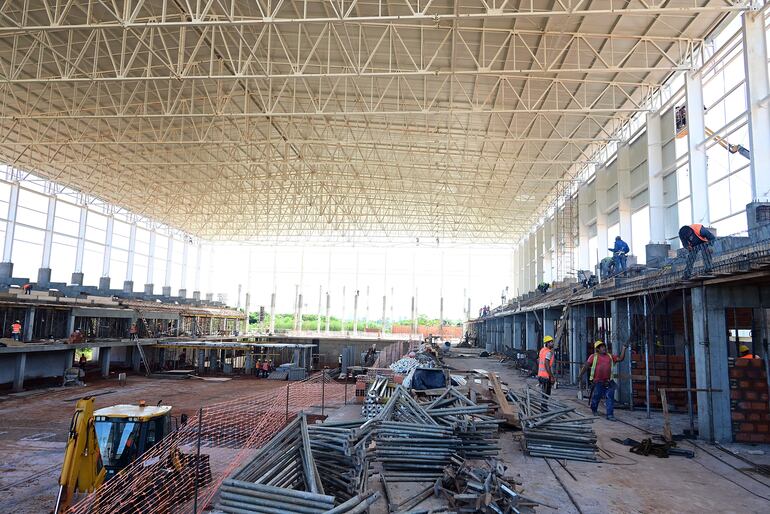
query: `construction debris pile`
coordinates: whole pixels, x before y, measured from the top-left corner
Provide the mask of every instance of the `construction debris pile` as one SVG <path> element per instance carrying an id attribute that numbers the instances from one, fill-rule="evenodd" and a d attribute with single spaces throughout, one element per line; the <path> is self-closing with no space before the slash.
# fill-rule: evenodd
<path id="1" fill-rule="evenodd" d="M 335 507 L 336 498 L 325 493 L 311 446 L 306 416 L 302 413 L 260 449 L 257 456 L 239 468 L 231 478 L 225 480 L 220 490 L 220 509 L 232 514 L 255 513 L 344 513 L 361 512 L 378 498 L 378 493 L 371 492 L 355 496 Z"/>
<path id="2" fill-rule="evenodd" d="M 435 485 L 435 494 L 446 499 L 450 508 L 459 512 L 490 513 L 531 513 L 535 512 L 534 507 L 540 503 L 522 496 L 516 487 L 516 483 L 512 478 L 506 479 L 504 475 L 505 469 L 502 465 L 492 460 L 487 467 L 472 467 L 463 462 L 458 468 L 447 468 L 445 477 L 442 482 Z"/>
<path id="3" fill-rule="evenodd" d="M 597 439 L 591 424 L 595 418 L 582 415 L 575 409 L 553 399 L 536 390 L 528 388 L 522 392 L 508 391 L 508 398 L 517 405 L 524 438 L 524 447 L 528 454 L 532 456 L 593 462 L 597 460 Z"/>
<path id="4" fill-rule="evenodd" d="M 389 368 L 396 373 L 406 375 L 414 369 L 420 366 L 420 362 L 416 358 L 408 357 L 404 357 L 391 364 Z"/>

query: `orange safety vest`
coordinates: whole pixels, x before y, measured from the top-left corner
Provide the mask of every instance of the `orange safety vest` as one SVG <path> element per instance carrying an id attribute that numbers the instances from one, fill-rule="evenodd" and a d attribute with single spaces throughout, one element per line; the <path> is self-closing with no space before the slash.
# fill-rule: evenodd
<path id="1" fill-rule="evenodd" d="M 546 366 L 546 361 L 547 353 L 551 351 L 550 365 L 552 370 L 555 359 L 555 352 L 553 350 L 545 346 L 539 351 L 538 366 L 538 372 L 537 376 L 548 379 L 550 376 L 548 373 Z"/>
<path id="2" fill-rule="evenodd" d="M 22 328 L 21 324 L 15 323 L 13 324 L 12 325 L 12 333 L 16 334 L 21 333 Z"/>
<path id="3" fill-rule="evenodd" d="M 701 230 L 703 226 L 702 224 L 692 224 L 690 226 L 694 232 L 697 237 L 701 240 L 705 242 L 709 242 L 707 241 L 709 240 L 701 235 Z"/>
<path id="4" fill-rule="evenodd" d="M 738 357 L 741 359 L 755 359 L 760 358 L 750 353 L 744 356 Z"/>

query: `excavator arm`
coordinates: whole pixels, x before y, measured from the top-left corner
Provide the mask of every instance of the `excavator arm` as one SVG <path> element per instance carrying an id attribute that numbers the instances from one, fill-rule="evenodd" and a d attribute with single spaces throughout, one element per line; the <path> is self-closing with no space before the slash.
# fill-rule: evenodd
<path id="1" fill-rule="evenodd" d="M 84 493 L 93 491 L 103 483 L 106 471 L 103 467 L 94 425 L 94 397 L 87 397 L 77 401 L 76 409 L 71 422 L 64 460 L 59 481 L 59 490 L 54 511 L 55 514 L 63 514 L 69 507 L 76 491 Z"/>

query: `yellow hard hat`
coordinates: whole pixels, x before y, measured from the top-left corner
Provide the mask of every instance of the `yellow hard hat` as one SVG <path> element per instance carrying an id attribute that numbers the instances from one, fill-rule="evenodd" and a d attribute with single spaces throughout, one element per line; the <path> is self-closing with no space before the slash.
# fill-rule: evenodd
<path id="1" fill-rule="evenodd" d="M 748 346 L 744 345 L 740 345 L 739 348 L 739 353 L 751 352 Z"/>
<path id="2" fill-rule="evenodd" d="M 554 338 L 552 336 L 548 335 L 543 338 L 543 343 L 546 344 L 554 341 Z"/>
<path id="3" fill-rule="evenodd" d="M 598 349 L 599 346 L 605 345 L 604 341 L 598 340 L 594 343 L 594 348 L 595 350 Z"/>

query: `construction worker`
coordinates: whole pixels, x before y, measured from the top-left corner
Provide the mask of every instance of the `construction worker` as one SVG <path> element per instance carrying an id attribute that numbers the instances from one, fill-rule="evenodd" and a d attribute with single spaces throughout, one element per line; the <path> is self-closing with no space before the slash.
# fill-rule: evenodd
<path id="1" fill-rule="evenodd" d="M 758 359 L 759 357 L 753 354 L 748 346 L 744 345 L 740 345 L 739 348 L 739 358 L 742 359 Z"/>
<path id="2" fill-rule="evenodd" d="M 270 366 L 269 362 L 266 358 L 262 364 L 262 371 L 263 377 L 267 378 L 270 372 Z"/>
<path id="3" fill-rule="evenodd" d="M 87 363 L 87 359 L 85 355 L 85 353 L 81 353 L 79 360 L 79 368 L 83 370 L 85 370 L 86 365 Z"/>
<path id="4" fill-rule="evenodd" d="M 618 234 L 615 239 L 614 247 L 607 249 L 614 253 L 612 258 L 615 265 L 615 274 L 625 271 L 626 265 L 627 255 L 630 251 L 628 244 L 622 240 Z"/>
<path id="5" fill-rule="evenodd" d="M 685 270 L 683 276 L 684 279 L 689 279 L 696 259 L 699 253 L 703 254 L 704 270 L 705 273 L 709 273 L 712 269 L 711 251 L 709 247 L 716 239 L 714 235 L 706 228 L 699 224 L 694 224 L 680 227 L 679 235 L 682 246 L 688 250 L 688 253 Z"/>
<path id="6" fill-rule="evenodd" d="M 30 295 L 31 293 L 32 288 L 32 284 L 28 283 L 26 283 L 22 286 L 23 292 L 24 290 L 24 295 Z"/>
<path id="7" fill-rule="evenodd" d="M 617 371 L 616 364 L 624 360 L 629 343 L 624 346 L 619 357 L 608 353 L 606 344 L 598 339 L 594 344 L 594 352 L 587 360 L 581 369 L 578 378 L 578 384 L 590 367 L 589 380 L 592 384 L 592 392 L 590 405 L 593 415 L 597 415 L 598 405 L 604 397 L 608 421 L 615 421 L 614 412 L 614 393 L 617 387 Z"/>
<path id="8" fill-rule="evenodd" d="M 130 326 L 129 333 L 129 339 L 132 340 L 137 340 L 138 338 L 138 329 L 137 325 L 134 321 Z"/>
<path id="9" fill-rule="evenodd" d="M 80 329 L 75 329 L 69 338 L 69 343 L 71 344 L 75 344 L 82 343 L 83 341 L 83 337 L 82 333 Z"/>
<path id="10" fill-rule="evenodd" d="M 12 331 L 12 339 L 17 341 L 21 341 L 22 339 L 22 326 L 19 320 L 16 320 L 12 325 L 11 327 Z"/>
<path id="11" fill-rule="evenodd" d="M 554 341 L 553 337 L 549 335 L 546 335 L 543 340 L 544 346 L 540 349 L 538 361 L 538 382 L 545 395 L 550 396 L 551 394 L 552 386 L 556 379 L 553 373 L 553 366 L 555 359 L 555 352 L 553 351 Z"/>

